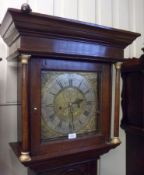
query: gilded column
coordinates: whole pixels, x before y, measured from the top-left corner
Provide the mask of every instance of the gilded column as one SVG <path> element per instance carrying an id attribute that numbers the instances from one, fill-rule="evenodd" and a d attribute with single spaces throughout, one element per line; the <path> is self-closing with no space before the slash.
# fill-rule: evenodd
<path id="1" fill-rule="evenodd" d="M 120 62 L 118 62 L 116 63 L 115 64 L 116 73 L 115 78 L 115 93 L 114 108 L 114 135 L 111 142 L 112 144 L 116 144 L 121 143 L 121 142 L 119 138 L 119 115 L 120 99 L 120 77 L 121 67 L 122 63 Z"/>
<path id="2" fill-rule="evenodd" d="M 22 63 L 21 84 L 21 104 L 22 102 L 21 111 L 22 111 L 21 116 L 22 114 L 21 119 L 22 134 L 21 147 L 21 154 L 19 158 L 21 162 L 30 161 L 31 159 L 29 153 L 29 144 L 30 146 L 29 140 L 30 142 L 29 135 L 29 118 L 28 107 L 29 103 L 28 98 L 28 63 L 30 56 L 31 55 L 26 55 L 22 54 L 20 57 L 21 65 Z"/>

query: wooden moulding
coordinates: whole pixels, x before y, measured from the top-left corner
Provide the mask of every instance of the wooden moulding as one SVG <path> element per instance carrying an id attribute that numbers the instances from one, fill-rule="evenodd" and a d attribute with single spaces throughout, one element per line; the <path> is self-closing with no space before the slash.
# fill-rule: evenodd
<path id="1" fill-rule="evenodd" d="M 106 144 L 98 145 L 96 148 L 92 150 L 88 150 L 84 152 L 79 152 L 74 154 L 66 155 L 61 156 L 56 158 L 51 158 L 47 159 L 48 155 L 42 154 L 44 155 L 32 156 L 30 161 L 21 162 L 27 167 L 31 167 L 29 168 L 36 170 L 34 171 L 40 170 L 38 171 L 43 171 L 46 169 L 52 169 L 56 167 L 60 167 L 65 165 L 75 164 L 81 162 L 92 160 L 97 161 L 95 160 L 99 159 L 99 156 L 106 153 L 110 150 L 113 149 L 119 145 L 121 143 L 113 144 L 108 144 L 110 143 Z M 10 145 L 13 150 L 19 159 L 20 153 L 21 155 L 20 149 L 21 151 L 20 144 L 18 143 L 10 143 Z"/>
<path id="2" fill-rule="evenodd" d="M 33 55 L 49 56 L 53 55 L 58 57 L 59 56 L 73 55 L 73 57 L 78 56 L 82 59 L 81 56 L 92 57 L 93 60 L 98 58 L 105 61 L 109 59 L 116 60 L 123 58 L 123 49 L 131 43 L 136 38 L 141 34 L 131 32 L 98 25 L 94 24 L 88 23 L 72 20 L 46 15 L 35 13 L 26 14 L 16 9 L 8 9 L 8 10 L 2 22 L 0 29 L 0 33 L 3 39 L 9 47 L 10 51 L 10 56 L 17 51 L 27 54 L 33 53 Z"/>

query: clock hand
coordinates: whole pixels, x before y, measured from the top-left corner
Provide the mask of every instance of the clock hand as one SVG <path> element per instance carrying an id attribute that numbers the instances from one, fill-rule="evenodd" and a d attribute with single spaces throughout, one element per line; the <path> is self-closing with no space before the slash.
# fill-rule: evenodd
<path id="1" fill-rule="evenodd" d="M 69 128 L 72 129 L 72 133 L 74 130 L 74 125 L 73 121 L 74 123 L 73 110 L 72 103 L 70 102 L 68 106 L 70 114 L 72 115 L 70 115 L 71 117 L 71 124 L 73 124 L 69 126 L 73 128 Z"/>
<path id="2" fill-rule="evenodd" d="M 64 110 L 68 108 L 74 104 L 77 104 L 77 107 L 80 108 L 80 104 L 85 100 L 83 99 L 78 99 L 78 98 L 73 102 L 68 102 L 72 105 L 68 105 L 64 107 Z"/>
<path id="3" fill-rule="evenodd" d="M 80 108 L 80 104 L 85 100 L 83 99 L 78 99 L 78 98 L 73 102 L 71 103 L 73 104 L 77 104 L 77 107 Z"/>

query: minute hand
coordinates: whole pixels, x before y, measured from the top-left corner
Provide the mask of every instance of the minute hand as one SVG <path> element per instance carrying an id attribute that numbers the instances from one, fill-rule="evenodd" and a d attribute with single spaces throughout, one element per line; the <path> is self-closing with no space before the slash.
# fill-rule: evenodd
<path id="1" fill-rule="evenodd" d="M 71 120 L 71 124 L 73 125 L 69 125 L 73 128 L 71 128 L 73 133 L 74 129 L 74 120 L 73 116 L 74 118 L 73 114 L 73 110 L 72 103 L 69 103 L 68 107 L 69 109 Z"/>

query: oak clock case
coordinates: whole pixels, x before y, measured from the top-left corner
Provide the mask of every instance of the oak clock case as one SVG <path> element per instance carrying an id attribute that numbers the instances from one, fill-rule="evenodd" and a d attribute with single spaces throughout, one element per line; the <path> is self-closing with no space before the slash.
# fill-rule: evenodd
<path id="1" fill-rule="evenodd" d="M 3 39 L 9 48 L 9 52 L 8 61 L 16 61 L 18 64 L 18 70 L 17 74 L 18 80 L 17 86 L 18 92 L 18 103 L 18 138 L 17 142 L 10 143 L 11 148 L 15 153 L 21 163 L 39 175 L 62 175 L 66 174 L 77 175 L 96 175 L 97 161 L 101 155 L 116 147 L 120 144 L 119 133 L 119 120 L 120 66 L 123 61 L 123 54 L 124 48 L 134 41 L 140 34 L 127 31 L 115 29 L 87 23 L 46 15 L 31 12 L 30 8 L 22 8 L 22 10 L 14 9 L 8 9 L 0 27 L 0 33 Z M 111 128 L 112 88 L 112 83 L 115 83 L 114 118 L 114 131 L 112 137 L 110 132 Z M 116 77 L 114 81 L 112 78 L 112 73 L 113 65 L 115 65 Z"/>

